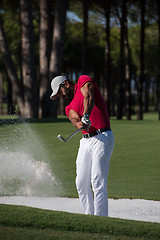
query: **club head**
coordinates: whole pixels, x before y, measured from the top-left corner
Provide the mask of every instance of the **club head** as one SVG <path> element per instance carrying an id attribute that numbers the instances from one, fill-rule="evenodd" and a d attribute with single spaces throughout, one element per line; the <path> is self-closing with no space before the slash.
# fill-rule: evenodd
<path id="1" fill-rule="evenodd" d="M 60 135 L 57 136 L 57 137 L 60 141 L 65 142 L 67 141 Z"/>

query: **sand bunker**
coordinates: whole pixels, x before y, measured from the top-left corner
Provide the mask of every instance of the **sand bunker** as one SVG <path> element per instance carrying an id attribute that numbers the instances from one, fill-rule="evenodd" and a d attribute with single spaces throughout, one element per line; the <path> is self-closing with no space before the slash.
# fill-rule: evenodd
<path id="1" fill-rule="evenodd" d="M 134 220 L 160 223 L 160 201 L 154 201 L 138 199 L 131 200 L 129 199 L 109 199 L 109 217 L 113 217 L 118 218 Z M 0 197 L 0 203 L 2 204 L 21 205 L 38 208 L 51 210 L 68 212 L 73 213 L 83 214 L 83 212 L 79 199 L 64 198 L 56 197 L 52 198 L 34 197 L 14 196 L 16 197 Z"/>

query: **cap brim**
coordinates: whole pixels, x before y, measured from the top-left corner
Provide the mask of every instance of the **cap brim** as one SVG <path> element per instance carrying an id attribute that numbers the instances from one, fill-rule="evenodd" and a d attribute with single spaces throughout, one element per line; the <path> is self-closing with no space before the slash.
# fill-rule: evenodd
<path id="1" fill-rule="evenodd" d="M 52 96 L 51 94 L 50 99 L 52 100 L 54 100 L 58 97 L 55 95 Z"/>
<path id="2" fill-rule="evenodd" d="M 54 100 L 58 97 L 56 95 L 59 89 L 59 85 L 52 93 L 50 97 L 51 100 Z"/>

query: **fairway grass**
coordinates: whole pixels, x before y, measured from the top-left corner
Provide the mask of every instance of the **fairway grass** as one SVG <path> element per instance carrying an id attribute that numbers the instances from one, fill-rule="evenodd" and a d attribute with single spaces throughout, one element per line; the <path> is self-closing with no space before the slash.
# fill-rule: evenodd
<path id="1" fill-rule="evenodd" d="M 108 194 L 109 198 L 135 198 L 156 200 L 160 200 L 160 176 L 159 172 L 160 168 L 160 123 L 156 114 L 149 114 L 145 116 L 146 120 L 142 121 L 133 120 L 129 121 L 125 120 L 121 121 L 115 120 L 111 120 L 111 125 L 115 138 L 115 146 L 113 154 L 111 158 L 108 182 Z M 30 153 L 36 161 L 42 161 L 48 163 L 52 170 L 53 174 L 59 183 L 55 192 L 49 192 L 47 196 L 78 197 L 75 185 L 76 171 L 76 157 L 79 145 L 79 141 L 81 137 L 81 133 L 78 133 L 65 144 L 57 139 L 57 135 L 61 134 L 65 139 L 76 130 L 66 118 L 63 119 L 53 120 L 40 120 L 29 124 L 25 124 L 30 130 L 26 132 L 27 136 L 24 134 L 28 141 L 24 148 L 27 149 L 28 145 L 32 145 L 31 152 Z M 13 151 L 14 144 L 13 139 L 19 144 L 22 144 L 22 140 L 18 143 L 18 137 L 21 136 L 24 131 L 24 124 L 6 124 L 4 120 L 4 124 L 0 126 L 0 133 L 1 143 L 6 142 L 7 144 L 7 151 Z M 40 143 L 36 144 L 36 138 L 40 139 Z M 42 154 L 42 150 L 44 147 L 45 153 Z M 34 131 L 34 135 L 29 134 Z"/>
<path id="2" fill-rule="evenodd" d="M 45 240 L 52 239 L 58 239 L 62 240 L 66 239 L 70 240 L 74 239 L 98 239 L 96 240 L 103 239 L 121 239 L 125 240 L 130 239 L 151 239 L 158 240 L 160 237 L 160 224 L 156 223 L 149 223 L 145 222 L 131 221 L 119 219 L 85 215 L 67 213 L 36 209 L 27 207 L 4 205 L 0 205 L 1 216 L 0 219 L 0 239 L 11 240 L 15 240 L 24 239 L 22 240 L 37 239 L 35 240 L 41 239 Z"/>
<path id="3" fill-rule="evenodd" d="M 160 176 L 159 172 L 160 168 L 160 122 L 150 120 L 152 121 L 113 121 L 112 126 L 115 137 L 115 147 L 113 155 L 110 164 L 110 168 L 108 186 L 109 197 L 128 198 L 140 198 L 147 199 L 160 200 Z"/>

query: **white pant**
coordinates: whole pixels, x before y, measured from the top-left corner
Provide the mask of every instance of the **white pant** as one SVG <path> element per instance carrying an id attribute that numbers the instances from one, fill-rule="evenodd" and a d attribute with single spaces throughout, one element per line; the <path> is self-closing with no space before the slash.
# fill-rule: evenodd
<path id="1" fill-rule="evenodd" d="M 113 151 L 114 145 L 114 137 L 112 131 L 107 131 L 95 136 L 88 138 L 82 138 L 80 141 L 80 145 L 77 157 L 76 164 L 76 174 L 77 172 L 76 183 L 77 189 L 79 196 L 80 201 L 84 209 L 84 214 L 89 214 L 103 216 L 108 216 L 108 200 L 107 187 L 107 183 L 109 168 L 109 162 Z M 93 194 L 94 192 L 94 200 L 93 198 Z M 93 193 L 92 192 L 93 189 Z"/>

